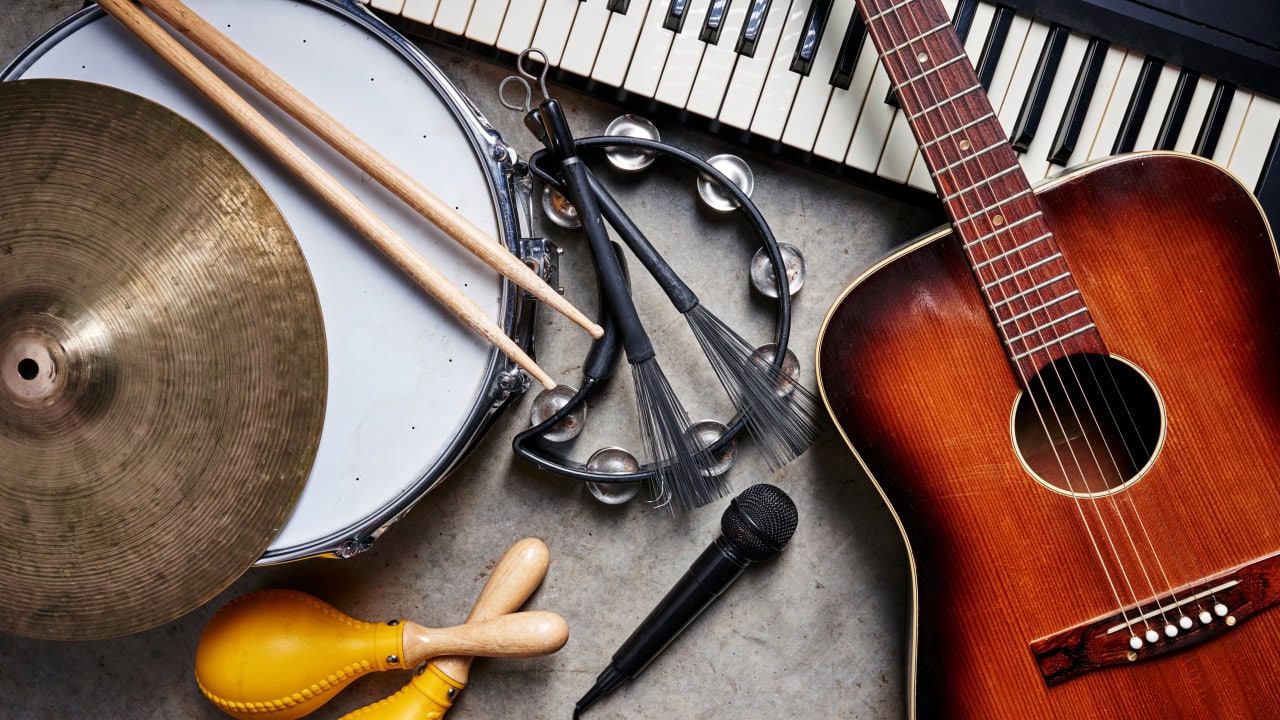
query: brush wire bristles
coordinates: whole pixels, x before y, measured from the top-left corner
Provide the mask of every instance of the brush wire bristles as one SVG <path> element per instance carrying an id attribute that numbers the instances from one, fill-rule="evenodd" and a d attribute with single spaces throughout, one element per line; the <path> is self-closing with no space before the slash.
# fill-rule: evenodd
<path id="1" fill-rule="evenodd" d="M 699 304 L 684 315 L 735 407 L 744 418 L 771 469 L 777 470 L 806 451 L 821 434 L 823 413 L 818 399 L 797 381 L 772 364 L 732 329 Z"/>
<path id="2" fill-rule="evenodd" d="M 651 489 L 655 503 L 668 507 L 674 513 L 680 513 L 706 504 L 728 494 L 729 484 L 720 476 L 714 474 L 714 460 L 707 449 L 700 444 L 690 431 L 690 421 L 687 413 L 673 392 L 655 357 L 632 365 L 633 377 L 636 392 L 641 435 L 653 474 Z"/>

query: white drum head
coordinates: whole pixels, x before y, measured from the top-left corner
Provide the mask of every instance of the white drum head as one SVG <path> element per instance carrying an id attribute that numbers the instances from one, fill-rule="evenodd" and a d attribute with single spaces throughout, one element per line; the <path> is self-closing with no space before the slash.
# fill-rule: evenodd
<path id="1" fill-rule="evenodd" d="M 371 532 L 414 501 L 454 462 L 490 404 L 489 387 L 498 362 L 496 352 L 425 294 L 280 168 L 127 31 L 99 11 L 87 11 L 48 34 L 10 69 L 9 77 L 64 77 L 110 85 L 153 99 L 201 125 L 245 163 L 275 200 L 300 242 L 319 292 L 327 337 L 330 387 L 322 438 L 309 481 L 291 517 L 265 555 L 264 563 L 335 551 L 347 540 Z M 495 200 L 501 194 L 479 152 L 473 116 L 431 83 L 424 70 L 345 10 L 294 0 L 185 0 L 198 13 L 495 238 L 509 237 Z M 501 324 L 509 301 L 497 275 L 197 50 L 197 54 L 375 211 Z"/>

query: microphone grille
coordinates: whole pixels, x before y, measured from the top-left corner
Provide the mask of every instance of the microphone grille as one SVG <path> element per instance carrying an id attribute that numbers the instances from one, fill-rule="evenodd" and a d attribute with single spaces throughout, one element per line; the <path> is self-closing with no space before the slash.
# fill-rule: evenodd
<path id="1" fill-rule="evenodd" d="M 733 500 L 722 516 L 722 531 L 725 537 L 744 553 L 751 562 L 765 560 L 779 553 L 791 538 L 797 526 L 798 516 L 795 504 L 783 490 L 768 484 L 757 484 L 746 489 Z"/>

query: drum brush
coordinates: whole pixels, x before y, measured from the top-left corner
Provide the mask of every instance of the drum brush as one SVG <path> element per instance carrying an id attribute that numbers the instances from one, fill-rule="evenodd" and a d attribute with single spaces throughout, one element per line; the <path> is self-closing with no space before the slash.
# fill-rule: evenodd
<path id="1" fill-rule="evenodd" d="M 268 716 L 280 720 L 292 720 L 316 710 L 358 677 L 370 672 L 413 667 L 429 658 L 450 655 L 483 655 L 499 657 L 530 657 L 555 652 L 567 641 L 568 627 L 562 618 L 553 613 L 537 611 L 509 614 L 450 628 L 427 628 L 409 621 L 392 621 L 380 624 L 357 621 L 313 596 L 291 590 L 269 590 L 248 594 L 229 603 L 210 622 L 199 641 L 196 657 L 196 680 L 203 694 L 223 711 L 239 719 Z"/>
<path id="2" fill-rule="evenodd" d="M 341 720 L 422 720 L 442 717 L 452 705 L 454 699 L 468 682 L 472 656 L 453 656 L 434 658 L 404 687 L 389 697 L 344 716 Z M 515 544 L 502 558 L 471 610 L 466 622 L 485 620 L 518 610 L 542 579 L 549 562 L 549 553 L 544 543 L 532 538 L 527 538 Z"/>

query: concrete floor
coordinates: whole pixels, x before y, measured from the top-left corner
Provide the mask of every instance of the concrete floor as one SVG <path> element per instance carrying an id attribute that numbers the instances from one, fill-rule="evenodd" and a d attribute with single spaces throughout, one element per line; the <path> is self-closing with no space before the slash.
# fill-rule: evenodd
<path id="1" fill-rule="evenodd" d="M 724 501 L 674 519 L 639 500 L 617 507 L 603 505 L 575 483 L 534 470 L 512 458 L 509 439 L 528 423 L 531 393 L 499 419 L 464 464 L 367 552 L 347 561 L 314 561 L 250 570 L 207 606 L 151 631 L 109 641 L 54 643 L 0 636 L 0 717 L 215 718 L 224 716 L 201 697 L 193 680 L 193 655 L 201 630 L 215 610 L 239 594 L 262 588 L 291 588 L 312 592 L 362 620 L 406 617 L 433 627 L 462 622 L 499 554 L 522 535 L 544 538 L 554 557 L 548 577 L 526 607 L 560 612 L 573 628 L 568 644 L 556 655 L 530 660 L 479 660 L 451 718 L 566 718 L 616 648 L 717 533 Z M 835 432 L 829 431 L 813 451 L 772 475 L 746 439 L 729 476 L 737 490 L 764 480 L 783 487 L 799 505 L 800 527 L 786 552 L 773 564 L 751 570 L 635 682 L 602 701 L 586 717 L 619 719 L 659 716 L 678 718 L 784 717 L 889 718 L 903 716 L 906 562 L 902 541 L 888 511 Z M 754 197 L 779 238 L 803 249 L 809 264 L 809 278 L 795 305 L 793 338 L 806 385 L 814 388 L 813 349 L 822 318 L 841 287 L 890 249 L 938 221 L 932 214 L 661 122 L 663 138 L 703 155 L 734 151 L 746 157 L 757 177 Z M 698 209 L 690 177 L 661 172 L 653 182 L 624 184 L 619 196 L 713 311 L 762 342 L 768 333 L 767 307 L 747 290 L 745 261 L 753 248 L 732 241 L 733 222 Z M 694 415 L 727 416 L 713 389 L 714 379 L 691 338 L 652 282 L 638 277 L 635 287 L 642 314 L 661 337 L 662 363 Z M 428 53 L 525 156 L 536 148 L 514 114 L 499 106 L 494 88 L 509 70 L 429 46 Z M 0 65 L 81 3 L 55 0 L 4 0 L 0 13 Z M 604 442 L 636 447 L 630 383 L 624 379 L 591 408 L 589 432 L 573 452 L 580 460 Z M 584 336 L 563 320 L 543 312 L 539 360 L 552 375 L 574 381 L 585 349 Z M 591 309 L 595 294 L 581 237 L 540 221 L 539 231 L 566 247 L 562 281 L 570 298 Z M 313 717 L 333 718 L 393 693 L 408 680 L 403 672 L 362 679 Z M 581 135 L 600 131 L 619 109 L 567 90 L 557 89 Z"/>

